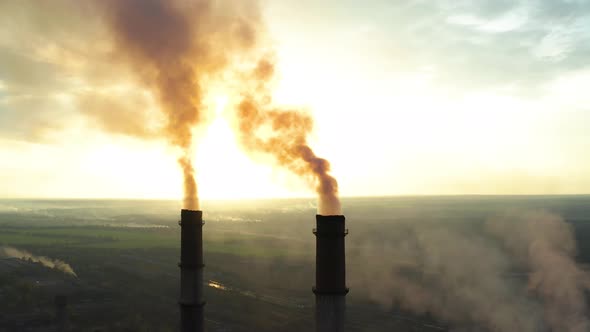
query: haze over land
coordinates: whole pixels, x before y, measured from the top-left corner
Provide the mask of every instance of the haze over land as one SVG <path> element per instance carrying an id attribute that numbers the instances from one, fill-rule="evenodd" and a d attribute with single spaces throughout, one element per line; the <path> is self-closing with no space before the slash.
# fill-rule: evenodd
<path id="1" fill-rule="evenodd" d="M 342 199 L 347 211 L 347 284 L 351 290 L 347 297 L 347 331 L 466 331 L 471 332 L 554 331 L 587 331 L 588 316 L 584 291 L 588 285 L 588 265 L 590 261 L 590 196 L 556 196 L 508 197 L 414 197 Z M 178 324 L 178 283 L 179 227 L 176 222 L 181 203 L 176 201 L 58 200 L 0 200 L 0 243 L 67 263 L 76 271 L 78 278 L 23 260 L 19 263 L 0 257 L 0 293 L 6 301 L 0 301 L 0 328 L 19 323 L 42 330 L 52 324 L 53 293 L 67 293 L 71 322 L 78 330 L 101 328 L 105 331 L 168 331 Z M 316 208 L 314 199 L 255 201 L 206 201 L 204 234 L 206 315 L 208 328 L 214 331 L 313 331 L 314 237 L 312 233 Z"/>
<path id="2" fill-rule="evenodd" d="M 567 196 L 490 196 L 343 198 L 343 204 L 347 209 L 347 283 L 352 289 L 347 298 L 347 331 L 459 331 L 482 332 L 527 331 L 535 332 L 556 331 L 576 332 L 589 330 L 587 291 L 590 283 L 590 195 Z M 178 201 L 122 200 L 0 200 L 0 294 L 5 301 L 0 301 L 0 328 L 12 329 L 23 325 L 40 332 L 55 323 L 51 309 L 54 294 L 67 294 L 71 325 L 80 330 L 127 331 L 168 331 L 177 324 L 178 258 L 179 250 Z M 317 207 L 314 199 L 206 201 L 204 244 L 207 267 L 205 274 L 208 325 L 212 331 L 277 331 L 299 331 L 312 329 L 312 294 L 308 286 L 313 284 L 314 236 L 311 231 Z"/>

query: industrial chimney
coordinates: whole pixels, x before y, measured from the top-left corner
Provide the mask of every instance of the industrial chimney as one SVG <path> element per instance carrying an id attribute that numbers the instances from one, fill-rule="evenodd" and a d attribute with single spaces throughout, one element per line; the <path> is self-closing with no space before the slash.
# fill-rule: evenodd
<path id="1" fill-rule="evenodd" d="M 64 295 L 56 295 L 54 299 L 56 313 L 55 311 L 55 323 L 57 332 L 65 332 L 67 328 L 67 297 Z"/>
<path id="2" fill-rule="evenodd" d="M 316 285 L 312 288 L 316 298 L 316 332 L 340 332 L 344 331 L 345 310 L 345 297 L 349 290 L 346 286 L 345 251 L 344 237 L 349 233 L 345 226 L 345 217 L 341 215 L 328 216 L 316 215 L 316 228 L 312 231 L 316 236 Z"/>
<path id="3" fill-rule="evenodd" d="M 184 208 L 181 212 L 181 219 L 179 223 L 181 227 L 181 260 L 179 264 L 181 271 L 180 297 L 179 301 L 181 314 L 181 332 L 200 332 L 204 331 L 204 307 L 205 303 L 203 300 L 203 254 L 202 227 L 204 223 L 202 220 L 202 211 L 186 210 Z"/>

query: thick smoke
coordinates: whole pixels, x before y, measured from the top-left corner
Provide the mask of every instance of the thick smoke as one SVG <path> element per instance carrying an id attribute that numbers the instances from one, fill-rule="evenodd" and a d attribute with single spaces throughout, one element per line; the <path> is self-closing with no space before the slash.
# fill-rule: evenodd
<path id="1" fill-rule="evenodd" d="M 156 0 L 96 1 L 104 10 L 106 22 L 110 28 L 114 43 L 114 53 L 135 72 L 143 83 L 156 97 L 167 121 L 163 131 L 170 142 L 181 149 L 179 161 L 184 177 L 184 207 L 188 209 L 199 209 L 199 204 L 193 164 L 193 152 L 194 128 L 205 120 L 206 114 L 205 96 L 207 92 L 207 85 L 229 65 L 233 56 L 245 52 L 254 45 L 257 33 L 259 16 L 257 6 L 251 1 L 221 3 L 210 0 L 184 1 Z M 143 134 L 145 130 L 135 130 Z"/>
<path id="2" fill-rule="evenodd" d="M 37 263 L 39 263 L 48 268 L 58 270 L 76 277 L 78 276 L 76 274 L 70 265 L 60 260 L 56 259 L 52 259 L 47 257 L 41 256 L 36 256 L 27 251 L 19 250 L 15 248 L 11 247 L 0 247 L 0 256 L 15 258 L 23 260 L 28 260 Z"/>
<path id="3" fill-rule="evenodd" d="M 296 109 L 281 108 L 273 105 L 269 85 L 274 75 L 274 64 L 267 58 L 261 60 L 251 74 L 246 77 L 251 86 L 250 90 L 245 92 L 242 100 L 238 106 L 237 117 L 241 143 L 249 152 L 270 154 L 281 165 L 298 175 L 306 178 L 314 185 L 319 196 L 318 213 L 324 215 L 341 215 L 341 206 L 338 196 L 338 183 L 330 173 L 330 165 L 328 161 L 317 156 L 309 145 L 307 138 L 313 128 L 313 120 L 310 115 Z"/>
<path id="4" fill-rule="evenodd" d="M 431 314 L 446 322 L 458 331 L 553 331 L 576 332 L 589 330 L 585 292 L 590 285 L 589 275 L 578 266 L 574 260 L 575 243 L 571 229 L 560 217 L 545 213 L 531 213 L 492 219 L 486 222 L 483 232 L 455 228 L 447 223 L 443 225 L 412 223 L 398 226 L 403 230 L 393 242 L 386 246 L 366 245 L 362 251 L 361 261 L 368 263 L 364 280 L 360 282 L 369 289 L 371 297 L 387 306 L 392 305 L 421 314 Z M 393 263 L 384 267 L 381 261 L 373 263 L 375 257 L 391 257 Z"/>
<path id="5" fill-rule="evenodd" d="M 38 127 L 49 127 L 46 123 L 61 129 L 67 118 L 83 115 L 86 123 L 111 133 L 134 136 L 144 139 L 165 139 L 180 150 L 178 161 L 184 176 L 184 208 L 199 209 L 197 186 L 193 161 L 195 140 L 200 126 L 206 124 L 215 91 L 243 93 L 244 97 L 238 108 L 239 126 L 244 146 L 251 152 L 262 152 L 273 156 L 281 165 L 313 182 L 320 195 L 319 211 L 323 214 L 340 214 L 340 204 L 337 197 L 337 183 L 329 174 L 329 163 L 324 159 L 317 157 L 307 142 L 307 136 L 312 129 L 312 119 L 300 111 L 280 109 L 273 106 L 270 99 L 270 83 L 274 76 L 274 63 L 266 57 L 258 61 L 272 42 L 268 40 L 257 0 L 93 0 L 87 1 L 65 0 L 46 1 L 23 0 L 16 2 L 0 2 L 0 45 L 15 50 L 15 57 L 0 53 L 0 60 L 12 59 L 2 82 L 5 90 L 18 95 L 38 95 L 40 90 L 53 103 L 46 109 L 25 105 L 32 117 L 41 117 Z M 256 69 L 245 78 L 240 74 L 253 63 Z M 60 118 L 54 110 L 75 107 Z M 34 122 L 25 118 L 22 122 L 31 127 Z M 263 131 L 270 129 L 271 137 L 265 137 Z M 22 44 L 22 39 L 35 41 Z M 22 117 L 23 112 L 12 112 Z"/>

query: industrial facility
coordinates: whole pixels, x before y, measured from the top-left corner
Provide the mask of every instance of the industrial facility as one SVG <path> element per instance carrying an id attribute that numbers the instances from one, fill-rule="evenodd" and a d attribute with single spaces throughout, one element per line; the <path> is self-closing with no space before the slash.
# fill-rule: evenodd
<path id="1" fill-rule="evenodd" d="M 313 231 L 316 237 L 316 283 L 312 290 L 316 297 L 315 308 L 315 323 L 317 332 L 344 332 L 345 318 L 346 296 L 349 290 L 346 285 L 345 243 L 344 239 L 348 232 L 345 226 L 345 219 L 343 215 L 328 216 L 316 215 L 316 227 Z M 180 320 L 181 332 L 200 332 L 205 331 L 203 288 L 203 228 L 202 211 L 197 211 L 182 209 L 179 223 L 181 227 L 181 261 L 179 265 L 181 270 L 180 293 Z"/>
<path id="2" fill-rule="evenodd" d="M 85 332 L 214 331 L 218 332 L 285 331 L 349 332 L 358 331 L 447 331 L 434 317 L 409 313 L 395 303 L 388 307 L 370 301 L 359 277 L 368 264 L 360 254 L 357 237 L 366 235 L 364 228 L 355 231 L 355 238 L 349 238 L 344 215 L 316 215 L 311 208 L 302 213 L 298 206 L 290 202 L 294 208 L 285 212 L 273 201 L 251 213 L 241 206 L 238 210 L 222 210 L 214 206 L 206 211 L 179 209 L 167 203 L 160 208 L 161 214 L 150 212 L 148 202 L 132 203 L 141 204 L 139 208 L 118 207 L 113 214 L 122 218 L 119 226 L 78 226 L 84 222 L 76 220 L 72 227 L 57 226 L 30 228 L 4 228 L 5 234 L 43 241 L 49 245 L 20 246 L 20 250 L 36 257 L 31 259 L 4 256 L 0 258 L 0 332 L 80 331 Z M 60 268 L 69 263 L 76 273 L 49 266 L 52 261 Z M 45 255 L 46 265 L 34 261 Z M 354 288 L 354 296 L 348 296 L 348 287 Z M 128 215 L 129 211 L 137 211 L 136 215 Z"/>

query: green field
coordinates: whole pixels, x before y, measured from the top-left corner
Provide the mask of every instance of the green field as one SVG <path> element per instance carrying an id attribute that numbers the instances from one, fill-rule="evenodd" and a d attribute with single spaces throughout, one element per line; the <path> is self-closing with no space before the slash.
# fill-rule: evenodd
<path id="1" fill-rule="evenodd" d="M 31 248 L 40 247 L 64 247 L 73 249 L 78 248 L 143 249 L 158 248 L 167 249 L 179 248 L 180 233 L 178 229 L 159 228 L 155 229 L 104 227 L 44 227 L 28 228 L 0 227 L 0 245 Z M 204 236 L 205 247 L 207 252 L 216 253 L 223 253 L 242 256 L 255 257 L 272 257 L 288 255 L 303 255 L 307 253 L 306 246 L 284 246 L 284 239 L 249 233 L 244 233 L 220 230 L 206 230 Z"/>
<path id="2" fill-rule="evenodd" d="M 572 257 L 584 268 L 590 261 L 590 196 L 478 197 L 375 198 L 344 199 L 347 227 L 350 232 L 346 238 L 347 284 L 351 290 L 346 299 L 349 331 L 445 331 L 447 326 L 475 330 L 487 322 L 467 320 L 473 304 L 471 294 L 484 299 L 484 308 L 493 300 L 497 308 L 527 301 L 541 309 L 543 302 L 527 292 L 528 268 L 486 229 L 486 221 L 507 211 L 545 211 L 558 217 L 562 230 L 571 229 L 578 249 Z M 5 212 L 0 212 L 0 247 L 6 246 L 70 265 L 78 278 L 57 269 L 51 269 L 27 259 L 6 259 L 0 263 L 0 316 L 0 332 L 5 325 L 12 332 L 22 320 L 42 331 L 51 324 L 54 294 L 67 293 L 71 309 L 70 320 L 77 331 L 153 331 L 165 332 L 178 330 L 178 313 L 180 228 L 177 223 L 179 209 L 169 202 L 133 201 L 13 201 L 3 201 Z M 315 241 L 312 231 L 315 225 L 315 209 L 306 199 L 230 205 L 210 205 L 204 212 L 204 277 L 207 323 L 209 331 L 307 331 L 312 329 Z M 452 320 L 436 311 L 407 310 L 405 299 L 397 285 L 399 280 L 431 293 L 430 298 L 454 302 Z M 517 217 L 509 230 L 523 230 Z M 465 283 L 456 280 L 468 281 L 470 292 L 461 292 Z M 511 301 L 497 302 L 505 297 Z M 520 233 L 509 231 L 506 236 Z"/>

